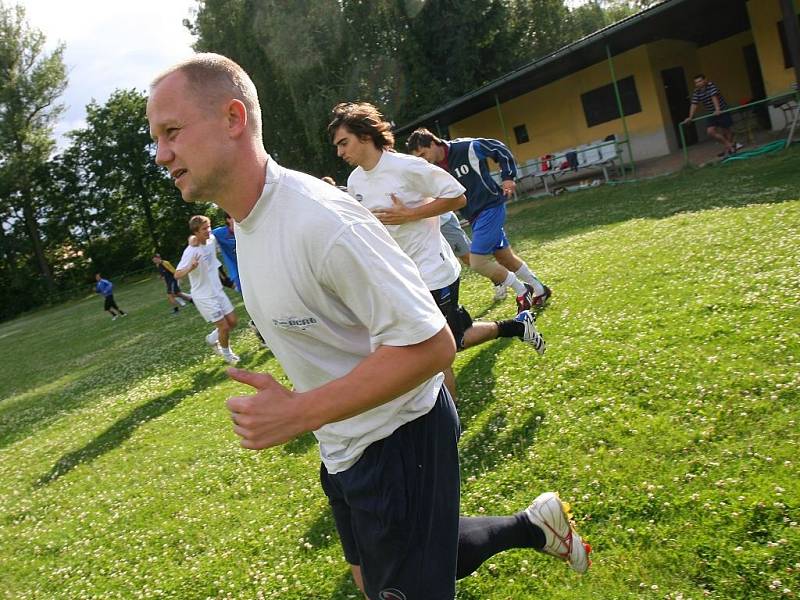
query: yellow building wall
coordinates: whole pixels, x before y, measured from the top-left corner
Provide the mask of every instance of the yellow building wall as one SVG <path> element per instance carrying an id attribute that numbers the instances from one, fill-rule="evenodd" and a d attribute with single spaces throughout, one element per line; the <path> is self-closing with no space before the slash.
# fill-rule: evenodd
<path id="1" fill-rule="evenodd" d="M 658 99 L 664 121 L 664 125 L 672 150 L 677 150 L 679 146 L 679 141 L 675 132 L 672 121 L 661 74 L 663 70 L 679 67 L 683 67 L 687 92 L 683 116 L 688 116 L 690 104 L 690 95 L 693 89 L 693 76 L 701 71 L 700 64 L 697 54 L 697 47 L 694 43 L 676 40 L 660 40 L 647 45 L 649 57 L 654 79 L 656 80 Z"/>
<path id="2" fill-rule="evenodd" d="M 689 95 L 693 89 L 693 75 L 702 72 L 717 85 L 732 107 L 753 96 L 743 54 L 743 47 L 755 44 L 762 70 L 767 94 L 771 95 L 788 89 L 794 78 L 793 69 L 785 69 L 776 24 L 782 17 L 778 0 L 748 0 L 748 7 L 752 29 L 700 48 L 692 43 L 675 40 L 662 40 L 636 48 L 614 57 L 617 79 L 634 76 L 642 111 L 626 117 L 629 134 L 632 140 L 640 139 L 654 147 L 667 142 L 675 149 L 677 143 L 672 126 L 661 74 L 662 70 L 679 66 L 684 68 Z M 520 162 L 601 139 L 613 133 L 620 139 L 624 137 L 622 122 L 617 119 L 592 127 L 587 127 L 580 96 L 584 93 L 611 83 L 608 61 L 603 61 L 564 78 L 501 104 L 504 132 L 497 108 L 488 109 L 449 125 L 450 138 L 475 136 L 495 138 L 506 142 Z M 526 125 L 530 142 L 517 145 L 513 132 L 514 126 Z M 689 100 L 687 96 L 685 112 L 688 116 Z M 795 1 L 800 12 L 800 0 Z"/>
<path id="3" fill-rule="evenodd" d="M 738 105 L 744 100 L 748 101 L 752 99 L 752 92 L 744 58 L 743 48 L 754 43 L 752 32 L 746 31 L 709 45 L 696 49 L 700 65 L 700 72 L 704 73 L 708 79 L 715 83 L 731 107 Z M 774 0 L 773 4 L 777 5 L 777 0 Z"/>
<path id="4" fill-rule="evenodd" d="M 473 136 L 492 137 L 508 143 L 512 151 L 520 162 L 549 153 L 602 139 L 613 133 L 620 139 L 625 136 L 621 120 L 617 119 L 592 127 L 587 127 L 580 95 L 612 82 L 608 62 L 603 61 L 550 84 L 501 104 L 502 115 L 510 140 L 505 137 L 496 108 L 488 109 L 451 125 L 449 131 L 451 137 Z M 633 74 L 642 111 L 626 117 L 628 128 L 632 137 L 638 134 L 649 134 L 663 130 L 663 118 L 658 95 L 646 47 L 639 47 L 614 57 L 614 66 L 618 80 Z M 522 124 L 526 125 L 530 141 L 520 145 L 513 138 L 513 127 Z"/>
<path id="5" fill-rule="evenodd" d="M 778 0 L 749 0 L 747 4 L 752 33 L 756 45 L 767 95 L 771 96 L 787 90 L 795 80 L 793 68 L 785 68 L 782 49 L 778 32 L 777 23 L 782 20 L 782 13 Z M 796 9 L 800 12 L 800 0 L 795 0 Z"/>

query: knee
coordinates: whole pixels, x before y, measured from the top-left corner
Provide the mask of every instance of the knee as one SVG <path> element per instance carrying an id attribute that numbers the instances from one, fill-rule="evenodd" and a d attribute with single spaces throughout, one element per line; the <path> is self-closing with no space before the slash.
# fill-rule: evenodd
<path id="1" fill-rule="evenodd" d="M 486 268 L 489 263 L 489 256 L 485 255 L 479 255 L 470 253 L 469 258 L 469 263 L 471 268 L 479 272 L 486 269 Z"/>

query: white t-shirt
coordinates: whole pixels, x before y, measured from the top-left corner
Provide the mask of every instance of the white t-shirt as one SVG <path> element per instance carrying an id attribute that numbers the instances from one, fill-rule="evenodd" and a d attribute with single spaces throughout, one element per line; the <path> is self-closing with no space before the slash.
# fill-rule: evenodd
<path id="1" fill-rule="evenodd" d="M 465 188 L 447 172 L 421 158 L 394 152 L 383 152 L 378 163 L 373 169 L 366 171 L 361 167 L 354 169 L 348 179 L 348 191 L 369 210 L 391 207 L 393 202 L 390 194 L 394 194 L 405 205 L 413 208 L 439 197 L 455 198 L 465 193 Z M 416 264 L 429 291 L 447 287 L 459 277 L 461 266 L 440 231 L 440 222 L 438 216 L 397 225 L 387 225 L 386 228 L 401 248 Z"/>
<path id="2" fill-rule="evenodd" d="M 282 167 L 269 158 L 264 191 L 249 215 L 235 227 L 239 272 L 246 309 L 298 392 L 309 391 L 347 374 L 380 345 L 403 346 L 419 343 L 432 337 L 445 326 L 444 318 L 421 280 L 417 268 L 399 248 L 376 218 L 347 194 L 314 177 Z M 354 417 L 323 426 L 314 432 L 319 442 L 322 460 L 330 473 L 342 472 L 354 464 L 368 445 L 389 435 L 402 425 L 425 414 L 433 407 L 444 377 L 441 372 L 408 393 Z"/>
<path id="3" fill-rule="evenodd" d="M 201 259 L 197 268 L 191 271 L 188 275 L 190 281 L 192 297 L 211 298 L 224 291 L 218 273 L 220 263 L 217 257 L 216 239 L 212 234 L 207 242 L 198 246 L 187 246 L 175 270 L 182 270 L 190 267 L 196 255 Z"/>

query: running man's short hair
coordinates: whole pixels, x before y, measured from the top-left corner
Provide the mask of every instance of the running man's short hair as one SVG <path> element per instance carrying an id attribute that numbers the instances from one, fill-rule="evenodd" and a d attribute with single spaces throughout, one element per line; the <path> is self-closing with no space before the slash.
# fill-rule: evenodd
<path id="1" fill-rule="evenodd" d="M 327 128 L 328 133 L 332 141 L 337 130 L 343 126 L 350 132 L 361 138 L 369 137 L 377 150 L 393 149 L 395 140 L 391 130 L 392 124 L 386 121 L 378 109 L 372 104 L 365 102 L 344 102 L 336 105 L 332 111 L 332 119 Z"/>
<path id="2" fill-rule="evenodd" d="M 258 139 L 262 139 L 262 122 L 261 111 L 256 87 L 252 80 L 242 67 L 227 57 L 213 53 L 197 53 L 192 56 L 171 66 L 156 77 L 150 85 L 151 92 L 165 78 L 175 72 L 181 72 L 185 74 L 191 88 L 198 96 L 207 100 L 209 108 L 228 97 L 240 100 L 246 108 L 248 117 L 248 126 Z"/>
<path id="3" fill-rule="evenodd" d="M 426 128 L 417 128 L 408 138 L 406 144 L 407 151 L 412 153 L 417 151 L 422 148 L 429 148 L 432 144 L 443 145 L 443 141 Z"/>

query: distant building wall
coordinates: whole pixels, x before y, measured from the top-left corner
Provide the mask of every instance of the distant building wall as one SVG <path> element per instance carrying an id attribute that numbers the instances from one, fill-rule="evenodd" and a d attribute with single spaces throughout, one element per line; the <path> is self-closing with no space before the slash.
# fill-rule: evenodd
<path id="1" fill-rule="evenodd" d="M 702 73 L 716 83 L 731 106 L 753 99 L 753 91 L 747 70 L 744 49 L 753 44 L 756 48 L 767 94 L 771 95 L 788 89 L 794 78 L 794 70 L 785 68 L 777 26 L 782 17 L 778 0 L 747 0 L 752 29 L 701 47 L 689 42 L 667 39 L 640 46 L 613 57 L 617 80 L 633 76 L 641 111 L 625 116 L 634 156 L 637 161 L 678 151 L 680 143 L 675 131 L 676 116 L 670 112 L 665 91 L 662 70 L 683 67 L 687 88 L 684 112 L 677 110 L 677 114 L 688 115 L 694 75 Z M 602 61 L 534 90 L 504 102 L 500 106 L 484 110 L 449 125 L 450 137 L 490 137 L 506 142 L 520 162 L 600 140 L 614 133 L 619 140 L 625 136 L 622 120 L 618 117 L 593 126 L 588 125 L 581 95 L 612 83 L 608 61 Z M 518 143 L 513 130 L 524 125 L 529 141 Z M 702 121 L 697 127 L 700 140 L 707 138 Z M 709 15 L 708 26 L 713 27 L 713 15 Z M 800 11 L 800 0 L 795 1 Z"/>
<path id="2" fill-rule="evenodd" d="M 778 22 L 782 21 L 783 16 L 778 0 L 748 0 L 747 5 L 753 38 L 756 45 L 767 95 L 772 96 L 789 89 L 795 78 L 793 68 L 785 68 L 782 47 L 778 31 Z M 795 0 L 795 5 L 800 13 L 800 0 Z"/>
<path id="3" fill-rule="evenodd" d="M 619 140 L 625 135 L 621 120 L 617 118 L 594 126 L 588 127 L 580 95 L 611 83 L 611 75 L 608 62 L 603 61 L 535 90 L 501 104 L 502 117 L 508 132 L 508 140 L 502 129 L 497 108 L 487 109 L 450 125 L 449 130 L 452 137 L 493 137 L 508 143 L 517 158 L 522 162 L 549 153 L 602 139 L 613 133 Z M 663 130 L 663 118 L 646 48 L 640 47 L 614 57 L 614 66 L 618 80 L 633 75 L 641 108 L 640 112 L 626 116 L 634 147 L 634 154 L 639 158 L 639 152 L 647 156 L 662 154 L 668 150 Z M 524 124 L 531 141 L 518 145 L 513 134 L 513 127 Z"/>
<path id="4" fill-rule="evenodd" d="M 697 53 L 700 65 L 700 71 L 716 84 L 728 103 L 732 106 L 749 101 L 752 95 L 744 57 L 744 47 L 753 44 L 753 35 L 750 30 L 730 37 L 710 45 L 698 48 Z M 778 0 L 766 0 L 772 2 L 777 5 Z"/>

